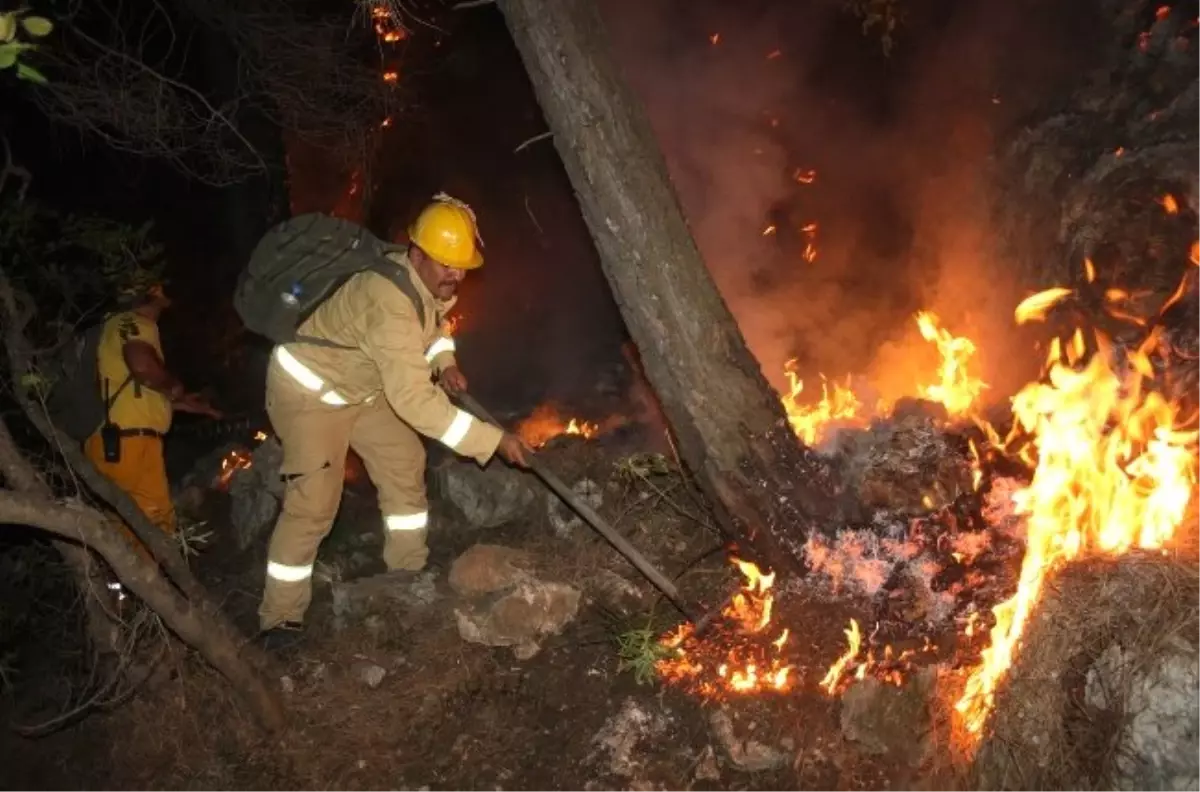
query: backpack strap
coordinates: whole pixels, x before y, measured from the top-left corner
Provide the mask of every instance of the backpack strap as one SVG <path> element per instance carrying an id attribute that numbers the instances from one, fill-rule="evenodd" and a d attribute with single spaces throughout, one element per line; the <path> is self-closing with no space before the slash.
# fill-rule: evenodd
<path id="1" fill-rule="evenodd" d="M 375 272 L 385 277 L 407 296 L 412 303 L 418 315 L 418 319 L 423 328 L 426 324 L 427 312 L 424 304 L 416 287 L 408 273 L 401 265 L 384 258 L 364 271 Z M 298 335 L 293 339 L 297 342 L 326 348 L 350 350 L 356 348 L 324 339 L 308 336 Z"/>
<path id="2" fill-rule="evenodd" d="M 114 393 L 109 397 L 107 392 L 109 379 L 105 378 L 105 399 L 104 403 L 105 411 L 105 423 L 111 423 L 111 409 L 122 392 L 133 380 L 133 376 L 131 372 Z"/>

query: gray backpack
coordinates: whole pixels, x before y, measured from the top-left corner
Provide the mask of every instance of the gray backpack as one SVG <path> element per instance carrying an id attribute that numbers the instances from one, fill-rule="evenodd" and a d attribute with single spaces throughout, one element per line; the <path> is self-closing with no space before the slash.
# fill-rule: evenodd
<path id="1" fill-rule="evenodd" d="M 297 337 L 296 329 L 318 306 L 353 275 L 367 270 L 376 271 L 388 278 L 412 300 L 423 324 L 427 321 L 420 296 L 404 268 L 385 257 L 386 253 L 403 248 L 384 242 L 363 227 L 349 221 L 313 212 L 292 218 L 271 228 L 259 242 L 239 278 L 234 295 L 234 308 L 248 329 L 277 343 L 301 340 L 332 347 L 341 347 L 331 342 Z"/>

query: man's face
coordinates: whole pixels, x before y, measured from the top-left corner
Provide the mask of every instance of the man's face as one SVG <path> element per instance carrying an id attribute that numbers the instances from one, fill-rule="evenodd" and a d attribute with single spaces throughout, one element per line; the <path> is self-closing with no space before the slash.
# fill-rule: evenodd
<path id="1" fill-rule="evenodd" d="M 454 297 L 460 284 L 466 276 L 465 270 L 447 267 L 437 262 L 427 255 L 419 247 L 413 246 L 410 258 L 413 267 L 427 288 L 439 299 L 446 300 Z"/>

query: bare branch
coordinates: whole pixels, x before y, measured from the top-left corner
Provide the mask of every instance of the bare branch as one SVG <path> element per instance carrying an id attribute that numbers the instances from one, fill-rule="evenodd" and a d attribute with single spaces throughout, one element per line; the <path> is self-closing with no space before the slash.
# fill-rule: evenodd
<path id="1" fill-rule="evenodd" d="M 552 137 L 554 132 L 550 131 L 547 131 L 527 139 L 514 148 L 513 153 L 518 153 L 524 149 L 535 143 Z"/>
<path id="2" fill-rule="evenodd" d="M 26 193 L 32 181 L 32 174 L 25 168 L 14 163 L 9 142 L 6 136 L 0 136 L 3 143 L 5 159 L 3 168 L 0 172 L 0 194 L 1 196 L 9 178 L 21 179 L 21 185 L 18 190 L 16 200 L 18 204 L 22 204 L 25 199 Z"/>
<path id="3" fill-rule="evenodd" d="M 75 507 L 9 491 L 0 491 L 0 523 L 23 525 L 39 528 L 64 539 L 81 542 L 99 553 L 113 568 L 125 586 L 163 619 L 169 628 L 201 653 L 247 700 L 255 714 L 266 728 L 276 730 L 282 728 L 284 721 L 282 708 L 276 695 L 266 687 L 263 680 L 241 656 L 233 635 L 207 607 L 190 602 L 173 589 L 155 567 L 140 554 L 108 523 L 103 514 L 93 509 Z M 12 442 L 4 427 L 0 432 L 0 444 Z"/>

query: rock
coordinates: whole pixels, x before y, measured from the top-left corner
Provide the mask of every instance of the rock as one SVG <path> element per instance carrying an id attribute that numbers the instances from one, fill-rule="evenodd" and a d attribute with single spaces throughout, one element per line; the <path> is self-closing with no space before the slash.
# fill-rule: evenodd
<path id="1" fill-rule="evenodd" d="M 505 546 L 485 544 L 475 544 L 454 560 L 450 570 L 448 580 L 450 587 L 465 598 L 507 589 L 530 577 L 528 570 L 531 563 L 529 554 Z"/>
<path id="2" fill-rule="evenodd" d="M 585 528 L 585 522 L 553 492 L 546 492 L 547 515 L 556 535 L 562 538 L 569 537 L 574 531 Z M 589 478 L 582 478 L 571 486 L 572 491 L 583 501 L 594 509 L 599 509 L 603 504 L 603 490 L 596 482 Z"/>
<path id="3" fill-rule="evenodd" d="M 460 635 L 466 641 L 493 646 L 514 646 L 517 659 L 528 659 L 539 651 L 538 639 L 558 633 L 576 617 L 581 593 L 571 586 L 529 578 L 520 582 L 511 591 L 492 602 L 469 603 L 454 610 Z"/>
<path id="4" fill-rule="evenodd" d="M 351 673 L 361 681 L 369 688 L 374 689 L 379 687 L 387 673 L 383 667 L 368 661 L 356 661 L 351 667 Z"/>
<path id="5" fill-rule="evenodd" d="M 1087 673 L 1085 700 L 1088 705 L 1121 723 L 1115 753 L 1115 788 L 1124 790 L 1151 789 L 1177 790 L 1196 789 L 1200 783 L 1200 761 L 1196 749 L 1197 736 L 1200 732 L 1198 693 L 1200 679 L 1194 645 L 1189 647 L 1181 640 L 1166 642 L 1148 662 L 1140 662 L 1133 652 L 1127 652 L 1118 644 L 1110 645 Z"/>
<path id="6" fill-rule="evenodd" d="M 736 734 L 734 725 L 729 715 L 722 709 L 715 709 L 710 713 L 709 722 L 713 735 L 733 765 L 742 770 L 750 772 L 757 772 L 777 769 L 789 763 L 792 757 L 789 753 L 776 749 L 752 739 L 742 739 Z"/>
<path id="7" fill-rule="evenodd" d="M 631 697 L 625 699 L 618 713 L 609 717 L 601 728 L 592 738 L 593 750 L 587 761 L 592 763 L 601 753 L 607 758 L 605 770 L 612 775 L 628 778 L 632 778 L 642 770 L 643 759 L 638 756 L 638 749 L 644 740 L 660 738 L 667 732 L 668 720 L 662 713 L 649 710 L 644 705 Z"/>
<path id="8" fill-rule="evenodd" d="M 929 704 L 934 691 L 936 672 L 933 667 L 925 667 L 910 675 L 900 687 L 881 682 L 871 677 L 855 682 L 842 696 L 841 729 L 846 739 L 858 743 L 863 751 L 872 754 L 887 754 L 916 766 L 921 763 L 929 746 L 928 739 L 931 721 Z"/>
<path id="9" fill-rule="evenodd" d="M 282 448 L 276 437 L 271 437 L 258 445 L 250 455 L 251 465 L 234 471 L 229 481 L 229 494 L 231 499 L 230 522 L 233 528 L 235 544 L 238 550 L 245 550 L 262 539 L 277 517 L 284 492 L 284 485 L 279 472 L 282 462 Z"/>
<path id="10" fill-rule="evenodd" d="M 335 630 L 342 630 L 352 622 L 363 621 L 373 615 L 403 611 L 416 611 L 429 606 L 440 598 L 433 571 L 429 570 L 417 573 L 400 571 L 358 579 L 353 581 L 332 583 L 332 606 Z"/>
<path id="11" fill-rule="evenodd" d="M 435 481 L 439 491 L 462 515 L 467 524 L 476 528 L 492 528 L 511 522 L 525 513 L 534 502 L 536 495 L 527 476 L 506 466 L 494 465 L 482 468 L 473 463 L 454 460 L 438 468 L 435 474 Z"/>

